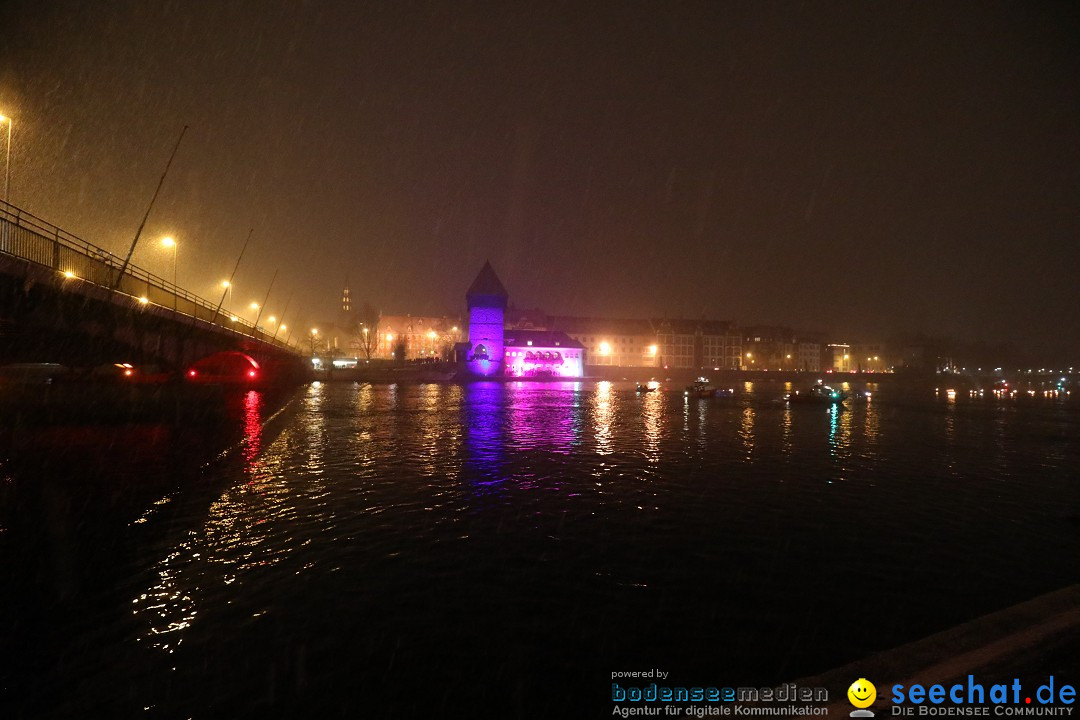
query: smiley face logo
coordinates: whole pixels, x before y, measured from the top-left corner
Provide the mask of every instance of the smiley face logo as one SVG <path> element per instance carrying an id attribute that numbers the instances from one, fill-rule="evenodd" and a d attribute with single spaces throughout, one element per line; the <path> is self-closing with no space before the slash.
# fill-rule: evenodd
<path id="1" fill-rule="evenodd" d="M 866 708 L 873 704 L 876 699 L 876 688 L 872 683 L 864 678 L 861 678 L 852 683 L 847 692 L 849 700 L 854 707 L 862 709 Z"/>

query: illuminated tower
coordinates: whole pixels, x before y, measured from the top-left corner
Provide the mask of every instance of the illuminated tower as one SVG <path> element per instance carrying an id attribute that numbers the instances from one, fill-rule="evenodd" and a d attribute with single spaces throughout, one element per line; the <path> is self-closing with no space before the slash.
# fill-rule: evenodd
<path id="1" fill-rule="evenodd" d="M 343 290 L 342 303 L 342 312 L 348 314 L 351 310 L 350 302 L 349 289 L 347 282 Z"/>
<path id="2" fill-rule="evenodd" d="M 508 293 L 496 275 L 489 262 L 486 262 L 465 295 L 469 312 L 469 348 L 467 357 L 469 370 L 476 375 L 488 377 L 500 374 L 503 366 L 504 344 L 504 319 L 508 298 Z"/>

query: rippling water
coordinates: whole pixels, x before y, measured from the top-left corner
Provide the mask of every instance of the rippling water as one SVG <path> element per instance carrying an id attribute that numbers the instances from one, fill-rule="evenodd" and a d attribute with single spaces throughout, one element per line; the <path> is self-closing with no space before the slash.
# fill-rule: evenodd
<path id="1" fill-rule="evenodd" d="M 123 467 L 98 460 L 79 467 L 96 486 L 145 501 L 112 503 L 105 526 L 81 518 L 53 471 L 35 509 L 81 519 L 45 534 L 45 548 L 28 549 L 35 525 L 8 513 L 1 531 L 9 555 L 43 553 L 40 573 L 24 558 L 8 637 L 34 648 L 5 671 L 7 699 L 26 717 L 107 713 L 116 717 L 410 717 L 419 716 L 532 717 L 548 711 L 569 718 L 606 699 L 612 671 L 660 667 L 683 683 L 764 685 L 822 671 L 1076 580 L 1079 447 L 1078 410 L 1058 403 L 956 402 L 883 388 L 871 402 L 844 411 L 776 404 L 780 385 L 749 386 L 735 399 L 700 400 L 605 383 L 373 386 L 314 383 L 282 410 L 255 391 L 238 399 L 236 451 L 203 466 L 210 439 L 170 434 L 158 450 Z M 8 488 L 34 481 L 24 462 L 8 473 Z M 63 568 L 86 561 L 95 570 L 68 577 Z"/>

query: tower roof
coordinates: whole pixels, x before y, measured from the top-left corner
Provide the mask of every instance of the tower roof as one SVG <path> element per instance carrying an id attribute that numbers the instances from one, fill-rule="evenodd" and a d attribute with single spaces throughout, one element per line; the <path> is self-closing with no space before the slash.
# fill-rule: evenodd
<path id="1" fill-rule="evenodd" d="M 490 263 L 486 261 L 476 278 L 466 293 L 466 299 L 469 307 L 480 306 L 492 306 L 505 307 L 508 299 L 508 294 L 505 288 L 497 276 Z"/>
<path id="2" fill-rule="evenodd" d="M 474 281 L 466 293 L 467 296 L 478 295 L 497 296 L 508 297 L 508 293 L 496 274 L 489 261 L 485 261 L 485 263 Z"/>

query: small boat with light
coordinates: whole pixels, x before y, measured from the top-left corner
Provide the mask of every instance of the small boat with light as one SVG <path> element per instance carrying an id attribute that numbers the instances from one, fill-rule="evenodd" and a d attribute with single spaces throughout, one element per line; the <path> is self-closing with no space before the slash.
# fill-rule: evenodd
<path id="1" fill-rule="evenodd" d="M 734 390 L 730 388 L 726 389 L 718 388 L 714 385 L 705 377 L 699 377 L 695 382 L 686 388 L 684 395 L 697 398 L 730 397 L 734 395 Z"/>
<path id="2" fill-rule="evenodd" d="M 834 388 L 820 381 L 806 391 L 796 391 L 785 396 L 786 402 L 790 404 L 842 405 L 847 396 L 843 390 Z"/>
<path id="3" fill-rule="evenodd" d="M 646 383 L 637 383 L 637 392 L 640 393 L 654 392 L 658 390 L 660 386 L 659 381 L 651 380 Z"/>

